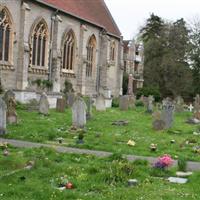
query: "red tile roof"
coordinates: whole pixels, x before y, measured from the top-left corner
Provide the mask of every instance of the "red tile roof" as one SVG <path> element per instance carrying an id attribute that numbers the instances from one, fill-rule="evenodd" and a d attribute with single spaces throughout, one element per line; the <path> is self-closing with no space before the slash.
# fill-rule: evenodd
<path id="1" fill-rule="evenodd" d="M 103 27 L 111 34 L 115 35 L 119 37 L 121 34 L 117 25 L 116 24 L 105 3 L 104 0 L 40 0 L 38 1 L 43 2 L 53 6 L 64 11 L 65 12 L 76 16 L 80 18 L 90 22 L 98 26 Z"/>

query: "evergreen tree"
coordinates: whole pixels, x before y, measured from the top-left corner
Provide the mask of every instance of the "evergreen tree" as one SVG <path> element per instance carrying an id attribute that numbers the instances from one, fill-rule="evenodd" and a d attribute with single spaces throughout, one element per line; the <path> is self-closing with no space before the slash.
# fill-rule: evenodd
<path id="1" fill-rule="evenodd" d="M 142 37 L 144 44 L 144 54 L 145 58 L 144 65 L 144 73 L 145 87 L 151 86 L 158 87 L 160 92 L 163 97 L 168 96 L 174 96 L 179 95 L 188 96 L 191 91 L 191 84 L 192 80 L 191 71 L 187 62 L 188 46 L 189 37 L 188 32 L 185 21 L 181 19 L 173 23 L 168 23 L 164 22 L 161 18 L 152 14 L 148 20 L 145 27 L 141 29 Z"/>

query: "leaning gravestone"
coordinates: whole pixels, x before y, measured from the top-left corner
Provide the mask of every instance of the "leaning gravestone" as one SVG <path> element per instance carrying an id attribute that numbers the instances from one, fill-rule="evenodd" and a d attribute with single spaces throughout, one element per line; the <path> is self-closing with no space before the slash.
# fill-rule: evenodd
<path id="1" fill-rule="evenodd" d="M 84 128 L 84 127 L 86 124 L 86 111 L 87 107 L 84 101 L 81 97 L 77 97 L 72 107 L 72 123 L 74 127 L 79 128 Z"/>
<path id="2" fill-rule="evenodd" d="M 10 124 L 15 124 L 17 123 L 17 119 L 16 106 L 16 102 L 14 97 L 12 97 L 7 100 L 8 101 L 7 104 L 8 102 L 7 107 L 7 122 Z"/>
<path id="3" fill-rule="evenodd" d="M 183 112 L 184 110 L 184 101 L 182 97 L 180 96 L 179 96 L 175 98 L 175 111 L 178 112 Z"/>
<path id="4" fill-rule="evenodd" d="M 96 110 L 99 111 L 106 111 L 106 108 L 105 99 L 103 95 L 99 95 L 96 99 Z"/>
<path id="5" fill-rule="evenodd" d="M 153 113 L 153 106 L 154 98 L 151 94 L 148 98 L 147 103 L 147 113 Z"/>
<path id="6" fill-rule="evenodd" d="M 165 124 L 165 129 L 171 128 L 172 127 L 173 119 L 173 115 L 175 107 L 173 103 L 173 102 L 168 99 L 164 102 L 163 107 L 163 108 L 161 116 L 161 120 L 163 120 Z"/>
<path id="7" fill-rule="evenodd" d="M 57 100 L 56 107 L 56 111 L 59 112 L 65 112 L 66 102 L 67 101 L 63 98 L 58 98 Z"/>
<path id="8" fill-rule="evenodd" d="M 0 135 L 5 134 L 6 132 L 6 114 L 7 108 L 6 104 L 2 98 L 0 96 Z"/>
<path id="9" fill-rule="evenodd" d="M 48 115 L 49 113 L 49 104 L 47 95 L 44 93 L 43 92 L 40 98 L 39 105 L 39 113 L 44 115 Z"/>
<path id="10" fill-rule="evenodd" d="M 88 120 L 92 118 L 92 107 L 93 101 L 91 97 L 88 97 L 86 100 L 87 109 L 86 116 L 87 120 Z"/>
<path id="11" fill-rule="evenodd" d="M 129 95 L 125 95 L 120 97 L 119 106 L 120 110 L 125 111 L 129 109 Z"/>

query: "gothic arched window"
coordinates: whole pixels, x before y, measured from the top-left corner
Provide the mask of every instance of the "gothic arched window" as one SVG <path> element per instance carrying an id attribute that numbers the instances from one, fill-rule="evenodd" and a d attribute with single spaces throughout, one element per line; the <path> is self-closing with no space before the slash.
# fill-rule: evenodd
<path id="1" fill-rule="evenodd" d="M 71 29 L 66 35 L 64 41 L 64 43 L 62 55 L 62 67 L 63 71 L 73 71 L 74 67 L 75 55 L 75 38 L 74 33 Z"/>
<path id="2" fill-rule="evenodd" d="M 4 61 L 6 62 L 11 61 L 12 45 L 12 36 L 11 38 L 12 30 L 12 23 L 7 10 L 5 7 L 0 7 L 0 61 Z"/>
<path id="3" fill-rule="evenodd" d="M 92 76 L 92 72 L 95 65 L 96 49 L 96 39 L 94 35 L 92 35 L 89 40 L 87 46 L 87 57 L 86 72 L 86 77 L 90 77 Z"/>
<path id="4" fill-rule="evenodd" d="M 110 59 L 111 61 L 115 61 L 115 56 L 116 46 L 114 41 L 112 41 L 110 45 Z"/>
<path id="5" fill-rule="evenodd" d="M 32 66 L 39 67 L 47 67 L 47 61 L 48 53 L 47 55 L 48 47 L 48 29 L 46 24 L 44 20 L 41 20 L 35 27 L 32 33 L 31 38 L 31 58 L 31 62 Z"/>

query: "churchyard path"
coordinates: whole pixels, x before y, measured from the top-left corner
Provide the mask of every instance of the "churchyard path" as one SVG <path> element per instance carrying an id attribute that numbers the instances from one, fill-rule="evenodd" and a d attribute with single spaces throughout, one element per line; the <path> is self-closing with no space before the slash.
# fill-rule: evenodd
<path id="1" fill-rule="evenodd" d="M 28 148 L 35 148 L 46 147 L 55 149 L 57 152 L 64 153 L 80 154 L 93 155 L 99 157 L 108 157 L 112 155 L 112 153 L 110 152 L 93 150 L 83 149 L 76 148 L 66 147 L 59 145 L 54 145 L 38 143 L 31 142 L 19 140 L 8 139 L 0 138 L 0 143 L 5 143 L 5 142 L 15 147 L 18 147 L 23 148 L 21 147 Z M 156 161 L 156 158 L 152 157 L 143 156 L 129 155 L 124 155 L 122 156 L 130 161 L 133 161 L 138 159 L 150 161 L 148 162 L 152 164 Z M 200 162 L 196 162 L 188 161 L 187 163 L 187 167 L 189 171 L 195 171 L 200 170 Z M 175 159 L 174 166 L 178 165 L 177 164 L 177 161 Z"/>

